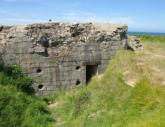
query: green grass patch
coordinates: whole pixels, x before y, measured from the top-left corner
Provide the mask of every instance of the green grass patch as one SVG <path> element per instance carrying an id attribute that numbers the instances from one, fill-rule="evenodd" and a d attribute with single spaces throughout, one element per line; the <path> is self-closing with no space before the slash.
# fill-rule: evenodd
<path id="1" fill-rule="evenodd" d="M 48 111 L 46 103 L 37 97 L 33 96 L 30 96 L 22 92 L 18 92 L 16 88 L 11 86 L 0 86 L 0 126 L 3 127 L 49 127 L 53 120 L 51 117 L 49 110 Z"/>
<path id="2" fill-rule="evenodd" d="M 31 86 L 34 80 L 31 78 L 27 77 L 25 72 L 23 72 L 21 68 L 18 66 L 12 66 L 8 67 L 4 66 L 3 62 L 1 60 L 0 65 L 0 127 L 49 127 L 54 121 L 51 116 L 50 112 L 47 107 L 47 105 L 44 100 L 38 97 L 34 96 L 34 91 L 32 87 Z"/>
<path id="3" fill-rule="evenodd" d="M 59 104 L 52 108 L 53 115 L 56 120 L 55 125 L 58 127 L 71 127 L 75 126 L 82 127 L 156 127 L 164 127 L 165 125 L 164 118 L 165 110 L 165 90 L 164 86 L 162 86 L 160 80 L 152 77 L 151 72 L 152 70 L 148 67 L 147 63 L 143 63 L 146 59 L 146 55 L 142 53 L 137 53 L 130 51 L 119 51 L 116 56 L 110 63 L 106 71 L 103 75 L 94 76 L 86 88 L 76 89 L 69 91 L 61 93 L 54 98 L 56 99 L 51 98 L 52 102 Z M 126 82 L 124 73 L 128 73 L 127 78 L 128 76 L 129 80 L 136 78 L 136 86 L 134 87 L 128 86 Z M 157 51 L 159 47 L 155 43 L 152 47 L 154 51 Z M 164 46 L 164 43 L 156 43 L 160 44 Z M 148 43 L 144 42 L 145 47 Z"/>
<path id="4" fill-rule="evenodd" d="M 137 85 L 133 88 L 127 85 L 124 81 L 121 74 L 113 71 L 116 65 L 110 64 L 111 69 L 108 69 L 104 76 L 103 76 L 101 81 L 99 81 L 97 76 L 93 78 L 93 80 L 87 85 L 89 86 L 85 89 L 74 90 L 62 94 L 55 100 L 61 102 L 60 106 L 53 109 L 55 119 L 60 119 L 56 124 L 62 127 L 70 127 L 74 126 L 85 127 L 100 127 L 100 126 L 104 127 L 108 126 L 123 127 L 131 126 L 132 125 L 137 126 L 142 123 L 136 122 L 140 120 L 146 121 L 144 119 L 148 120 L 147 115 L 151 114 L 151 120 L 153 114 L 157 113 L 162 113 L 165 105 L 164 101 L 165 97 L 164 95 L 165 91 L 163 87 L 163 89 L 159 85 L 156 87 L 152 87 L 149 80 L 146 78 L 142 78 Z M 159 119 L 156 119 L 155 122 L 159 122 L 162 127 L 165 123 Z M 148 126 L 152 125 L 152 122 L 147 122 Z M 117 63 L 114 59 L 111 63 Z"/>
<path id="5" fill-rule="evenodd" d="M 9 85 L 14 86 L 18 89 L 16 90 L 21 90 L 23 92 L 30 94 L 34 94 L 34 89 L 30 86 L 33 84 L 34 80 L 33 78 L 27 77 L 26 73 L 22 70 L 20 66 L 18 65 L 5 66 L 3 62 L 2 58 L 0 58 L 0 84 L 5 86 Z"/>
<path id="6" fill-rule="evenodd" d="M 140 52 L 124 51 L 119 51 L 113 60 L 111 60 L 104 74 L 94 76 L 87 86 L 86 88 L 76 89 L 71 90 L 52 95 L 50 95 L 43 97 L 35 97 L 31 91 L 31 87 L 32 79 L 27 77 L 25 73 L 21 71 L 19 67 L 11 66 L 4 69 L 4 67 L 0 69 L 0 93 L 0 126 L 7 127 L 57 127 L 165 127 L 165 89 L 161 82 L 160 77 L 156 78 L 156 74 L 160 75 L 159 69 L 165 70 L 162 63 L 164 63 L 163 58 L 165 45 L 164 36 L 157 36 L 139 35 L 144 45 L 144 51 Z M 129 86 L 127 81 L 131 81 L 133 80 L 136 85 L 133 87 Z M 52 103 L 49 107 L 51 111 L 51 115 L 47 107 L 46 101 Z M 157 73 L 154 71 L 152 67 L 156 68 Z M 159 59 L 159 61 L 155 62 L 153 61 Z"/>
<path id="7" fill-rule="evenodd" d="M 165 35 L 134 35 L 140 38 L 142 40 L 140 41 L 147 42 L 161 42 L 165 43 Z"/>

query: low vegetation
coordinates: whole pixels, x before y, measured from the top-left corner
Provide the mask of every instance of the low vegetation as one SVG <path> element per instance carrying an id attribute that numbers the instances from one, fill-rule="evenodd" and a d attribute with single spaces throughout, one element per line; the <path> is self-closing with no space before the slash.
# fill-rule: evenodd
<path id="1" fill-rule="evenodd" d="M 101 75 L 94 76 L 90 83 L 88 84 L 86 88 L 81 89 L 77 89 L 62 93 L 58 95 L 51 95 L 46 97 L 49 101 L 49 97 L 52 103 L 49 107 L 52 112 L 52 116 L 56 121 L 54 126 L 61 127 L 72 127 L 76 126 L 81 127 L 164 127 L 165 125 L 164 118 L 165 120 L 165 87 L 164 89 L 165 81 L 165 38 L 163 41 L 162 36 L 156 36 L 155 43 L 151 41 L 155 36 L 147 36 L 143 35 L 145 36 L 140 36 L 145 50 L 135 52 L 129 51 L 122 51 L 118 52 L 116 56 L 110 63 L 105 73 Z"/>
<path id="2" fill-rule="evenodd" d="M 22 69 L 17 65 L 12 65 L 8 67 L 6 65 L 5 67 L 2 59 L 0 59 L 0 84 L 2 84 L 4 86 L 10 85 L 11 86 L 15 86 L 18 90 L 22 90 L 21 91 L 29 94 L 33 94 L 34 92 L 33 88 L 31 86 L 32 82 L 33 84 L 34 79 L 31 78 L 26 76 L 26 73 L 22 71 Z"/>
<path id="3" fill-rule="evenodd" d="M 141 38 L 142 41 L 147 42 L 155 42 L 153 43 L 158 42 L 163 42 L 164 44 L 165 40 L 165 35 L 134 35 L 137 36 L 140 38 Z"/>
<path id="4" fill-rule="evenodd" d="M 33 79 L 26 76 L 26 73 L 23 72 L 19 66 L 12 66 L 8 67 L 4 66 L 2 61 L 1 59 L 0 66 L 0 127 L 49 127 L 49 126 L 53 121 L 53 120 L 47 107 L 46 103 L 41 99 L 33 95 L 34 91 L 31 87 L 31 83 L 32 84 L 34 80 Z"/>
<path id="5" fill-rule="evenodd" d="M 57 94 L 47 96 L 39 98 L 34 96 L 31 86 L 33 79 L 26 77 L 26 74 L 21 71 L 19 67 L 15 66 L 7 67 L 1 66 L 0 73 L 0 127 L 72 127 L 165 127 L 165 87 L 164 89 L 165 81 L 165 36 L 158 36 L 138 35 L 141 39 L 143 44 L 144 50 L 135 52 L 129 51 L 119 51 L 113 60 L 109 64 L 107 69 L 104 74 L 94 76 L 87 86 L 86 88 L 79 89 L 75 89 Z M 47 105 L 44 100 L 52 104 Z"/>

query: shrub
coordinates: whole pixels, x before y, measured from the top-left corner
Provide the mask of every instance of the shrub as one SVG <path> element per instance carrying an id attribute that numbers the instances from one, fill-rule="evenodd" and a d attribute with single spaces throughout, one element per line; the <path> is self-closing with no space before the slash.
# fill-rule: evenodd
<path id="1" fill-rule="evenodd" d="M 3 86 L 9 85 L 16 86 L 17 89 L 20 90 L 29 94 L 33 94 L 34 93 L 34 89 L 30 86 L 33 84 L 34 79 L 33 79 L 29 77 L 27 77 L 26 73 L 23 71 L 19 65 L 12 65 L 8 67 L 9 66 L 5 66 L 2 59 L 0 59 L 0 84 L 5 85 Z"/>

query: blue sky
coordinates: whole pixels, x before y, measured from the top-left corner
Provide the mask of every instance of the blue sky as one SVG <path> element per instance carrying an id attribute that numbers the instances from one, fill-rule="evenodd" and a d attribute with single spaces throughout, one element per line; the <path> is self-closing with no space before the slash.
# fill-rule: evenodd
<path id="1" fill-rule="evenodd" d="M 46 22 L 50 19 L 55 22 L 101 22 L 120 23 L 127 24 L 129 28 L 129 31 L 152 32 L 165 32 L 165 0 L 0 0 L 0 24 L 6 25 L 21 24 L 25 24 L 42 22 Z"/>

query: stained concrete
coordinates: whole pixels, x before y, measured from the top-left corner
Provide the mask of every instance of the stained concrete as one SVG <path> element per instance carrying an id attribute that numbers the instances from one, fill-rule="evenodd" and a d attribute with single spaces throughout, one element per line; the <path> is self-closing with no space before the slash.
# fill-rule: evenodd
<path id="1" fill-rule="evenodd" d="M 127 25 L 103 23 L 45 23 L 43 24 L 18 25 L 14 26 L 0 26 L 0 52 L 6 65 L 15 64 L 20 64 L 22 68 L 26 71 L 28 75 L 36 79 L 33 85 L 37 95 L 45 95 L 51 93 L 57 92 L 62 90 L 75 88 L 78 87 L 86 87 L 86 66 L 90 65 L 97 66 L 97 73 L 99 74 L 104 72 L 109 62 L 114 56 L 118 50 L 127 49 L 128 47 L 128 39 L 126 33 L 127 29 Z"/>

